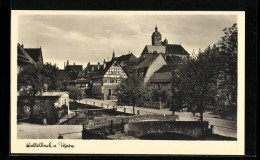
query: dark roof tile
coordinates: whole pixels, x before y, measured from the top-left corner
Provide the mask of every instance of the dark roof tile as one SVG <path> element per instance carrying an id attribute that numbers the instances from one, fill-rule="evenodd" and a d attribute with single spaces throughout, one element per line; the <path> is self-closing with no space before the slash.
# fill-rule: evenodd
<path id="1" fill-rule="evenodd" d="M 167 44 L 166 47 L 166 53 L 176 54 L 181 55 L 189 55 L 189 54 L 181 45 L 173 44 Z"/>
<path id="2" fill-rule="evenodd" d="M 39 62 L 42 55 L 42 53 L 41 48 L 24 48 L 24 49 L 29 55 L 37 64 L 38 60 Z"/>

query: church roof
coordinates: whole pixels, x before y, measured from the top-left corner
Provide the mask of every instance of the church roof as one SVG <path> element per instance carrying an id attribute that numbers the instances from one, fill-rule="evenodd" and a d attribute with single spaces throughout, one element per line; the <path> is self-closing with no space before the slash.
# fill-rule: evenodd
<path id="1" fill-rule="evenodd" d="M 189 55 L 189 54 L 181 45 L 173 44 L 167 44 L 166 47 L 166 53 L 176 54 L 181 55 Z"/>
<path id="2" fill-rule="evenodd" d="M 149 53 L 151 54 L 155 52 L 160 53 L 172 54 L 183 55 L 189 55 L 189 54 L 181 45 L 175 44 L 165 44 L 167 45 L 162 45 L 158 46 L 154 45 L 146 45 L 142 53 L 143 54 L 149 54 Z"/>
<path id="3" fill-rule="evenodd" d="M 143 53 L 154 53 L 155 50 L 157 53 L 166 53 L 166 47 L 164 46 L 160 46 L 146 45 L 143 51 Z"/>

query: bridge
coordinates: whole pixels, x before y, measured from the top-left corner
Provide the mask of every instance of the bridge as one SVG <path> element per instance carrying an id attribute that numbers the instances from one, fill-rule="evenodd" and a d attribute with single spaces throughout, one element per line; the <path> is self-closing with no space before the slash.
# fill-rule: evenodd
<path id="1" fill-rule="evenodd" d="M 172 121 L 164 120 L 160 121 L 152 120 L 145 120 L 143 121 L 142 121 L 130 123 L 125 124 L 124 129 L 126 134 L 136 137 L 142 137 L 154 134 L 172 133 L 184 135 L 191 137 L 195 139 L 203 139 L 207 133 L 208 134 L 209 134 L 213 132 L 209 128 L 209 126 L 208 122 L 192 121 Z"/>

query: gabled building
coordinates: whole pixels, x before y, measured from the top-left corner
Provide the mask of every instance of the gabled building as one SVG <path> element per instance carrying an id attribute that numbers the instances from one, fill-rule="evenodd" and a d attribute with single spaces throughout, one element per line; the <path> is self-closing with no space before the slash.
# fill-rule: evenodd
<path id="1" fill-rule="evenodd" d="M 171 85 L 173 72 L 175 68 L 173 65 L 164 65 L 152 75 L 149 81 L 149 86 L 151 90 L 164 90 L 171 94 L 171 89 L 172 89 Z"/>
<path id="2" fill-rule="evenodd" d="M 69 114 L 71 114 L 71 112 L 69 108 L 69 94 L 66 92 L 47 91 L 49 92 L 45 92 L 39 93 L 33 98 L 35 98 L 35 102 L 33 106 L 32 105 L 33 110 L 31 111 L 30 103 L 30 99 L 33 97 L 20 95 L 19 91 L 18 93 L 17 110 L 17 116 L 18 120 L 22 119 L 29 118 L 29 116 L 33 116 L 35 120 L 40 121 L 41 121 L 45 118 L 47 119 L 47 123 L 49 124 L 53 124 L 58 123 L 58 120 L 63 117 Z"/>
<path id="3" fill-rule="evenodd" d="M 146 58 L 144 57 L 150 56 L 154 54 L 162 54 L 164 57 L 169 56 L 176 56 L 180 57 L 184 59 L 188 57 L 189 55 L 189 54 L 181 45 L 177 44 L 168 44 L 168 40 L 166 39 L 163 41 L 161 41 L 162 37 L 161 33 L 158 30 L 157 26 L 156 26 L 154 31 L 151 37 L 152 43 L 152 45 L 146 45 L 143 50 L 141 54 L 141 57 Z"/>
<path id="4" fill-rule="evenodd" d="M 134 53 L 130 53 L 130 50 L 129 53 L 125 55 L 123 55 L 119 57 L 114 57 L 115 60 L 116 58 L 116 60 L 120 65 L 127 75 L 131 74 L 132 73 L 134 68 L 138 61 L 138 58 L 137 57 L 132 54 Z M 114 56 L 114 53 L 113 54 Z"/>
<path id="5" fill-rule="evenodd" d="M 142 77 L 144 79 L 144 83 L 147 83 L 152 75 L 159 69 L 164 65 L 168 65 L 167 64 L 164 57 L 163 58 L 162 54 L 153 54 L 153 55 L 143 58 L 142 57 L 139 59 L 139 63 L 135 66 L 134 71 L 137 75 L 138 76 Z"/>
<path id="6" fill-rule="evenodd" d="M 18 73 L 19 73 L 22 67 L 26 65 L 43 65 L 43 59 L 41 46 L 40 48 L 24 48 L 24 47 L 23 43 L 21 46 L 18 42 L 17 49 L 17 61 Z"/>
<path id="7" fill-rule="evenodd" d="M 112 60 L 108 62 L 107 63 L 104 59 L 103 64 L 98 63 L 97 65 L 93 65 L 89 63 L 88 64 L 86 68 L 84 70 L 90 80 L 90 86 L 93 97 L 101 99 L 115 99 L 114 91 L 116 87 L 122 80 L 123 79 L 127 77 L 127 73 L 125 72 L 123 68 L 114 56 L 113 56 Z"/>

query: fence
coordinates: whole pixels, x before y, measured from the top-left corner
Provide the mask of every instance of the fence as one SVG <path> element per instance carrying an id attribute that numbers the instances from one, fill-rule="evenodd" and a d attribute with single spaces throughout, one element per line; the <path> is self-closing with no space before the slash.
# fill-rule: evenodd
<path id="1" fill-rule="evenodd" d="M 129 113 L 130 114 L 134 114 L 133 111 L 133 110 L 134 109 L 123 106 L 118 106 L 115 104 L 111 104 L 102 102 L 98 102 L 86 100 L 86 102 L 84 103 L 91 105 L 105 108 L 110 109 L 112 108 L 119 112 Z M 157 115 L 158 113 L 151 112 L 147 111 L 144 111 L 139 109 L 135 109 L 135 114 L 140 115 Z"/>

